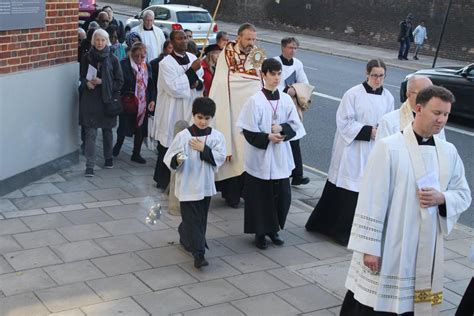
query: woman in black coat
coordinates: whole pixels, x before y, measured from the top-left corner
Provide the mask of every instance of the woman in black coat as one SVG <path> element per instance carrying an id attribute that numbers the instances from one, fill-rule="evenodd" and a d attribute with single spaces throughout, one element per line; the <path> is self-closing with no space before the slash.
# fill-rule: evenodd
<path id="1" fill-rule="evenodd" d="M 131 47 L 128 57 L 122 60 L 121 63 L 124 79 L 124 84 L 121 90 L 122 99 L 125 111 L 119 117 L 119 126 L 117 132 L 117 142 L 113 149 L 113 155 L 117 156 L 120 152 L 123 143 L 126 136 L 134 136 L 134 145 L 131 160 L 138 163 L 144 164 L 146 161 L 140 154 L 142 144 L 145 136 L 147 136 L 147 108 L 154 108 L 156 97 L 156 88 L 153 80 L 151 66 L 146 61 L 146 45 L 138 41 Z M 129 100 L 133 99 L 132 103 L 137 104 L 133 111 L 127 110 L 124 96 Z"/>
<path id="2" fill-rule="evenodd" d="M 85 176 L 90 177 L 94 176 L 95 154 L 95 144 L 98 128 L 102 128 L 103 140 L 103 148 L 105 161 L 104 168 L 113 168 L 112 149 L 113 140 L 112 129 L 116 125 L 117 115 L 109 112 L 113 106 L 117 104 L 116 100 L 118 99 L 123 82 L 123 78 L 121 68 L 118 60 L 111 52 L 109 46 L 109 37 L 107 32 L 101 29 L 97 29 L 92 36 L 92 46 L 89 52 L 83 56 L 80 66 L 80 82 L 79 123 L 84 129 L 85 133 L 84 137 L 86 164 Z M 90 71 L 96 69 L 96 74 Z"/>

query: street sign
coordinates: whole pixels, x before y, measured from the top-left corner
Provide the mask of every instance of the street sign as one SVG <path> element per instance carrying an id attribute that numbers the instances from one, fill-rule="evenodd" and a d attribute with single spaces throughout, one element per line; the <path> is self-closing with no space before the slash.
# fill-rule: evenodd
<path id="1" fill-rule="evenodd" d="M 45 0 L 0 0 L 0 31 L 20 29 L 24 29 L 44 27 L 45 25 Z"/>

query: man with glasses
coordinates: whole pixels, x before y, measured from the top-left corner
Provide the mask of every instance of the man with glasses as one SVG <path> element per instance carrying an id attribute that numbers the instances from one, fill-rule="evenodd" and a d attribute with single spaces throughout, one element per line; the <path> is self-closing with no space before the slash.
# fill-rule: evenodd
<path id="1" fill-rule="evenodd" d="M 298 59 L 294 57 L 299 46 L 299 43 L 297 39 L 293 37 L 288 37 L 281 40 L 281 48 L 282 54 L 274 58 L 282 64 L 282 71 L 281 80 L 278 88 L 292 97 L 296 97 L 296 90 L 292 85 L 296 83 L 301 83 L 310 84 L 304 71 L 302 62 Z M 291 176 L 292 178 L 291 185 L 304 185 L 309 183 L 310 179 L 303 176 L 303 167 L 302 158 L 299 139 L 303 137 L 297 134 L 290 142 L 293 157 L 295 165 Z"/>
<path id="2" fill-rule="evenodd" d="M 102 11 L 102 12 L 99 13 L 96 20 L 100 27 L 101 28 L 105 30 L 109 25 L 110 21 L 107 12 Z"/>
<path id="3" fill-rule="evenodd" d="M 408 79 L 406 92 L 407 100 L 401 105 L 400 109 L 395 110 L 384 115 L 379 122 L 378 129 L 376 136 L 376 142 L 381 139 L 401 131 L 414 120 L 415 116 L 416 100 L 419 91 L 425 88 L 434 85 L 429 78 L 424 76 L 414 75 Z M 443 139 L 445 139 L 444 129 L 442 129 L 438 136 Z"/>

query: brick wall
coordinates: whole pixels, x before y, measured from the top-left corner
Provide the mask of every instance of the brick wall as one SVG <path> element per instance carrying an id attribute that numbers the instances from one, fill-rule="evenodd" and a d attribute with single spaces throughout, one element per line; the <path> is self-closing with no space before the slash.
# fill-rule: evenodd
<path id="1" fill-rule="evenodd" d="M 393 0 L 279 0 L 279 4 L 274 0 L 222 0 L 221 7 L 218 15 L 218 19 L 240 23 L 248 21 L 254 24 L 275 29 L 318 36 L 336 40 L 346 41 L 361 44 L 398 50 L 397 38 L 399 30 L 399 23 L 410 11 L 415 16 L 414 27 L 422 18 L 426 23 L 429 41 L 425 43 L 423 54 L 433 55 L 437 45 L 448 1 L 444 0 L 409 0 L 405 1 Z M 440 53 L 441 57 L 450 58 L 474 62 L 474 0 L 453 0 L 451 9 Z M 208 10 L 213 11 L 216 0 L 172 0 L 172 3 L 180 3 L 198 5 L 203 4 Z"/>
<path id="2" fill-rule="evenodd" d="M 5 74 L 77 61 L 77 38 L 78 16 L 78 0 L 46 0 L 46 22 L 44 28 L 39 28 L 19 30 L 0 31 L 0 74 Z"/>

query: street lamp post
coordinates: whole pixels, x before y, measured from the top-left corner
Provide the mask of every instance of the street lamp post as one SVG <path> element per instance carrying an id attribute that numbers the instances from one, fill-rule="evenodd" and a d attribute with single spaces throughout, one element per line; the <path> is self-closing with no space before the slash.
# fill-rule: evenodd
<path id="1" fill-rule="evenodd" d="M 432 66 L 432 68 L 434 68 L 436 64 L 437 59 L 441 44 L 444 34 L 450 9 L 451 8 L 452 0 L 449 0 L 447 10 L 446 8 L 446 13 L 445 15 L 443 24 L 439 39 Z"/>

